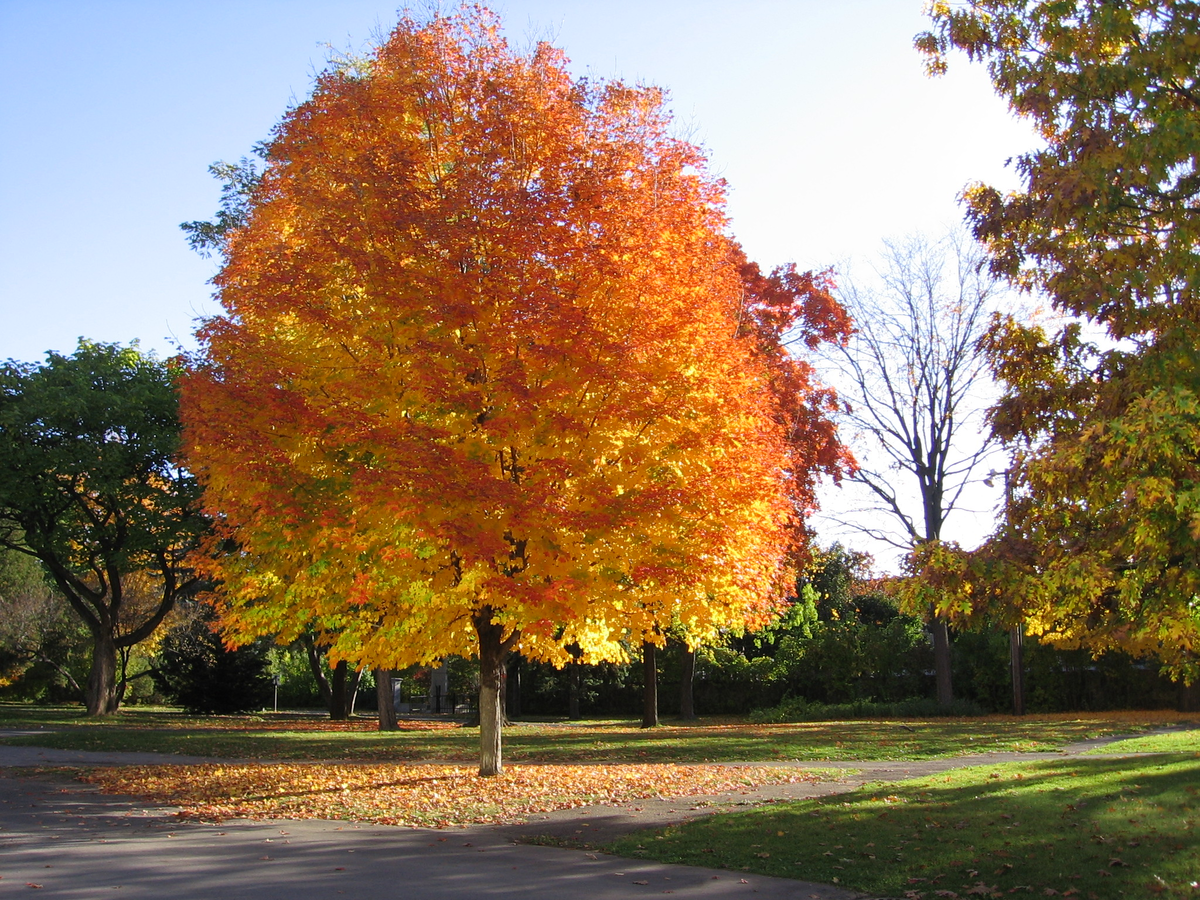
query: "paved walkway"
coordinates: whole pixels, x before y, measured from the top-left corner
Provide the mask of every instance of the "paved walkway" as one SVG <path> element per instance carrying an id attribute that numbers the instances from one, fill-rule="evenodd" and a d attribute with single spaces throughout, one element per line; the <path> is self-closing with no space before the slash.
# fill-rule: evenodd
<path id="1" fill-rule="evenodd" d="M 173 809 L 108 795 L 58 774 L 0 771 L 0 897 L 25 896 L 32 886 L 40 888 L 37 897 L 83 900 L 106 897 L 146 900 L 330 900 L 344 896 L 375 900 L 454 900 L 485 898 L 527 900 L 623 900 L 667 893 L 683 898 L 767 900 L 857 900 L 861 895 L 828 885 L 715 870 L 613 858 L 586 849 L 633 830 L 667 824 L 729 808 L 843 792 L 867 782 L 901 780 L 971 764 L 1054 758 L 1100 747 L 1114 738 L 1073 745 L 1058 753 L 1000 754 L 915 762 L 796 764 L 809 769 L 821 765 L 847 771 L 829 782 L 768 786 L 737 794 L 560 811 L 517 826 L 424 830 L 322 821 L 234 821 L 213 825 L 177 820 Z M 204 762 L 202 758 L 146 753 L 98 753 L 0 745 L 0 767 L 37 767 Z M 578 845 L 581 849 L 535 846 L 519 842 L 539 835 Z"/>

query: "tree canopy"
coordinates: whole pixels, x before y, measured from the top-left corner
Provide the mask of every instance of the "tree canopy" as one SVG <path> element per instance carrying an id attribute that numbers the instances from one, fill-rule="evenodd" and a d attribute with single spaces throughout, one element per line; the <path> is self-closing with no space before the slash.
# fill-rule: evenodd
<path id="1" fill-rule="evenodd" d="M 196 586 L 197 579 L 184 562 L 208 525 L 198 508 L 199 486 L 175 461 L 180 435 L 175 368 L 128 347 L 81 341 L 73 356 L 50 353 L 44 366 L 9 361 L 0 368 L 0 547 L 39 558 L 61 594 L 88 628 L 93 640 L 93 662 L 86 693 L 89 714 L 113 713 L 121 700 L 117 655 L 150 636 L 170 611 L 178 597 Z"/>
<path id="2" fill-rule="evenodd" d="M 286 115 L 265 150 L 264 171 L 220 245 L 225 264 L 215 281 L 225 312 L 202 325 L 202 351 L 183 387 L 188 465 L 205 481 L 207 506 L 236 550 L 213 554 L 223 620 L 232 641 L 274 632 L 289 641 L 307 627 L 324 633 L 332 658 L 394 669 L 456 653 L 481 658 L 482 772 L 499 771 L 498 669 L 506 651 L 565 664 L 575 646 L 586 660 L 621 657 L 624 641 L 659 640 L 665 625 L 679 621 L 696 637 L 769 616 L 788 579 L 788 562 L 816 473 L 842 464 L 833 432 L 820 421 L 829 398 L 813 385 L 799 406 L 771 385 L 811 374 L 784 362 L 762 330 L 772 318 L 799 326 L 808 342 L 839 338 L 845 317 L 819 281 L 787 269 L 763 277 L 724 233 L 723 190 L 696 147 L 673 136 L 660 89 L 572 80 L 560 51 L 541 43 L 523 55 L 508 48 L 491 13 L 475 9 L 418 22 L 406 17 L 365 65 L 325 72 L 310 97 Z M 801 451 L 792 437 L 806 430 L 822 442 Z"/>
<path id="3" fill-rule="evenodd" d="M 993 413 L 993 426 L 1014 451 L 1006 526 L 973 565 L 1018 598 L 1031 629 L 1053 640 L 1158 655 L 1177 675 L 1194 676 L 1199 645 L 1197 541 L 1200 536 L 1200 307 L 1200 219 L 1194 214 L 1200 186 L 1196 149 L 1200 144 L 1200 21 L 1195 3 L 1142 0 L 1060 3 L 977 0 L 962 5 L 934 4 L 932 30 L 917 40 L 938 72 L 953 48 L 987 64 L 996 90 L 1038 126 L 1045 145 L 1017 159 L 1024 189 L 1006 195 L 982 184 L 966 191 L 969 214 L 999 273 L 1048 294 L 1064 321 L 1054 326 L 1033 326 L 1010 320 L 996 323 L 988 349 L 1008 392 Z"/>

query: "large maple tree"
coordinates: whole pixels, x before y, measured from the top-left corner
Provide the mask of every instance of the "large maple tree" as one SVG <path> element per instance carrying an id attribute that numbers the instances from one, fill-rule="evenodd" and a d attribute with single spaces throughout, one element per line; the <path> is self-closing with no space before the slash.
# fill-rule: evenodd
<path id="1" fill-rule="evenodd" d="M 1154 0 L 1049 3 L 1020 0 L 977 0 L 932 6 L 933 30 L 917 39 L 937 72 L 953 48 L 987 63 L 994 85 L 1018 114 L 1036 122 L 1045 145 L 1016 160 L 1024 188 L 1008 194 L 980 184 L 966 191 L 970 217 L 1000 272 L 1049 296 L 1064 319 L 1052 327 L 1000 321 L 992 331 L 988 350 L 1008 392 L 993 414 L 993 425 L 1014 451 L 1005 527 L 975 560 L 957 564 L 957 577 L 975 581 L 975 598 L 995 592 L 1014 598 L 1030 629 L 1052 640 L 1159 656 L 1175 675 L 1195 676 L 1200 645 L 1200 382 L 1200 218 L 1195 213 L 1200 194 L 1200 17 L 1195 4 Z"/>
<path id="2" fill-rule="evenodd" d="M 235 642 L 270 633 L 288 641 L 314 628 L 337 660 L 393 668 L 462 653 L 480 658 L 481 773 L 501 770 L 498 692 L 505 653 L 560 662 L 616 658 L 642 639 L 659 640 L 668 623 L 682 623 L 696 639 L 771 614 L 817 471 L 838 469 L 841 451 L 822 413 L 829 397 L 804 380 L 809 371 L 785 361 L 765 330 L 784 293 L 792 306 L 773 315 L 811 341 L 838 339 L 846 320 L 821 283 L 786 269 L 762 276 L 724 233 L 723 190 L 696 147 L 673 137 L 661 90 L 571 79 L 560 51 L 541 43 L 524 55 L 508 48 L 492 13 L 470 9 L 420 22 L 405 18 L 366 64 L 325 72 L 310 98 L 288 113 L 266 147 L 263 176 L 247 186 L 235 225 L 219 234 L 224 265 L 215 280 L 224 311 L 199 329 L 202 350 L 184 387 L 187 457 L 227 543 L 212 553 L 226 635 Z M 802 449 L 801 431 L 818 443 Z"/>

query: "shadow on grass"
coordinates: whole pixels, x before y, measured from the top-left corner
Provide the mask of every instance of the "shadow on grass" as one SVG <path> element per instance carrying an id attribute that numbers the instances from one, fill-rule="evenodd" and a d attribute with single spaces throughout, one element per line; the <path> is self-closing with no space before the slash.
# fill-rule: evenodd
<path id="1" fill-rule="evenodd" d="M 962 769 L 914 782 L 870 785 L 849 795 L 777 806 L 735 815 L 717 817 L 654 835 L 644 833 L 614 844 L 613 852 L 656 860 L 741 869 L 773 875 L 836 883 L 873 893 L 914 898 L 1028 895 L 1092 898 L 1197 896 L 1191 885 L 1200 879 L 1200 840 L 1197 836 L 1200 754 L 1178 755 L 1130 760 L 1071 759 Z"/>

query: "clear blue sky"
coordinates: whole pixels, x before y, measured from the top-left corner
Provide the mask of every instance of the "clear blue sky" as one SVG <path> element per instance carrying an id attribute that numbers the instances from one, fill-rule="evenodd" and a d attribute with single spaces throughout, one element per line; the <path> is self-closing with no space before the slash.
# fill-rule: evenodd
<path id="1" fill-rule="evenodd" d="M 190 251 L 177 225 L 214 214 L 219 191 L 206 166 L 246 155 L 292 103 L 305 97 L 331 46 L 358 51 L 399 17 L 391 1 L 357 0 L 0 0 L 0 359 L 40 360 L 47 350 L 71 352 L 78 337 L 125 343 L 134 339 L 163 356 L 191 346 L 195 317 L 216 311 L 208 282 L 215 265 Z M 962 219 L 956 196 L 970 180 L 1015 185 L 1004 161 L 1035 146 L 1031 129 L 1011 117 L 979 68 L 957 58 L 947 78 L 927 79 L 911 39 L 926 26 L 918 0 L 506 0 L 495 3 L 514 42 L 544 36 L 566 50 L 577 73 L 652 82 L 668 89 L 682 129 L 708 148 L 714 169 L 730 181 L 733 230 L 752 256 L 768 267 L 788 260 L 813 269 L 850 261 L 860 272 L 884 239 L 916 230 L 936 232 Z M 832 510 L 850 499 L 832 491 L 823 504 Z M 987 530 L 988 502 L 974 532 Z"/>
<path id="2" fill-rule="evenodd" d="M 208 280 L 214 265 L 189 251 L 177 224 L 213 214 L 219 189 L 205 169 L 213 160 L 236 160 L 266 135 L 288 105 L 306 94 L 331 45 L 357 50 L 398 17 L 393 3 L 352 0 L 0 0 L 0 312 L 0 358 L 39 360 L 46 350 L 71 351 L 78 336 L 122 343 L 138 337 L 144 347 L 170 354 L 174 342 L 190 347 L 194 317 L 213 310 Z M 1013 121 L 978 70 L 960 59 L 948 79 L 927 79 L 910 41 L 923 26 L 919 0 L 742 0 L 738 3 L 664 0 L 509 0 L 497 4 L 513 40 L 549 35 L 567 51 L 577 72 L 653 82 L 669 89 L 677 116 L 710 151 L 714 168 L 729 179 L 734 230 L 753 255 L 766 265 L 792 260 L 812 268 L 873 254 L 881 238 L 960 219 L 955 197 L 968 180 L 1011 181 L 1002 164 L 1033 143 L 1027 127 Z"/>

